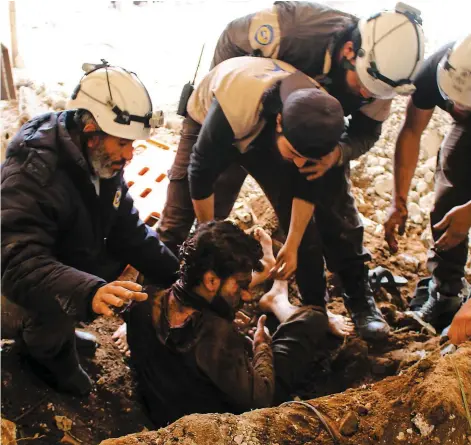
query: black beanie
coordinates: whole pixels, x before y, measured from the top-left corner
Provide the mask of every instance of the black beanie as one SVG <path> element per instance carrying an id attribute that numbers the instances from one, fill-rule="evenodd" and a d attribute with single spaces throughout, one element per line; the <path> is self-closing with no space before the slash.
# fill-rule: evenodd
<path id="1" fill-rule="evenodd" d="M 282 118 L 283 134 L 292 145 L 295 150 L 305 157 L 317 159 L 330 153 L 338 143 L 345 127 L 343 108 L 337 99 L 322 91 L 304 74 L 298 71 L 281 81 L 280 94 L 283 103 Z"/>

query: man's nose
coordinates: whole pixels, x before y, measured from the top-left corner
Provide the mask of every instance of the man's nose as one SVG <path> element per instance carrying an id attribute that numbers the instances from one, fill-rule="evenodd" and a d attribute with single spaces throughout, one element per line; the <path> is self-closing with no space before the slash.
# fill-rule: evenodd
<path id="1" fill-rule="evenodd" d="M 126 161 L 127 162 L 131 161 L 133 157 L 134 150 L 132 146 L 132 143 L 131 143 L 125 147 L 122 153 L 122 156 Z"/>

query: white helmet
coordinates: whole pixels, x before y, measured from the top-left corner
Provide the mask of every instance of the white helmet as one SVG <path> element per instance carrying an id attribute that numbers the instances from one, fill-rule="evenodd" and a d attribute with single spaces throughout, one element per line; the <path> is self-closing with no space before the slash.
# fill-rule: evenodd
<path id="1" fill-rule="evenodd" d="M 395 11 L 384 11 L 369 18 L 360 20 L 358 26 L 361 37 L 361 47 L 357 52 L 355 64 L 355 69 L 363 86 L 376 98 L 387 99 L 392 98 L 398 94 L 403 95 L 410 95 L 415 89 L 412 82 L 422 63 L 424 56 L 424 37 L 421 25 L 420 11 L 400 2 L 396 6 Z"/>
<path id="2" fill-rule="evenodd" d="M 85 74 L 75 89 L 68 103 L 67 108 L 88 110 L 93 116 L 103 131 L 109 135 L 131 140 L 148 138 L 151 127 L 161 126 L 163 122 L 163 115 L 161 111 L 152 113 L 152 103 L 147 90 L 139 79 L 136 74 L 119 67 L 111 66 L 103 59 L 100 65 L 86 64 L 82 66 Z"/>
<path id="3" fill-rule="evenodd" d="M 438 83 L 440 91 L 444 98 L 449 101 L 464 109 L 471 110 L 471 34 L 455 44 L 452 50 L 449 50 L 439 63 L 437 73 Z"/>

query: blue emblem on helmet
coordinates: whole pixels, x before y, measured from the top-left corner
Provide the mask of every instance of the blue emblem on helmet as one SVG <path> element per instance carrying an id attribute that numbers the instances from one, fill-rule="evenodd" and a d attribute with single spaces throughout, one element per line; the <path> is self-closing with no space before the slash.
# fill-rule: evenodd
<path id="1" fill-rule="evenodd" d="M 273 27 L 268 24 L 264 24 L 266 25 L 261 25 L 257 30 L 255 34 L 255 39 L 259 44 L 264 46 L 268 45 L 273 41 L 274 35 Z"/>

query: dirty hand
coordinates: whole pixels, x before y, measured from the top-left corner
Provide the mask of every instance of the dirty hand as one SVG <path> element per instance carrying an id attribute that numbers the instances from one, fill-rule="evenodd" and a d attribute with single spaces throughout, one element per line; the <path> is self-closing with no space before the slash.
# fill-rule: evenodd
<path id="1" fill-rule="evenodd" d="M 265 325 L 266 319 L 266 315 L 261 315 L 258 320 L 257 326 L 253 339 L 253 350 L 255 350 L 260 344 L 265 343 L 270 344 L 271 342 L 271 336 L 268 329 Z"/>
<path id="2" fill-rule="evenodd" d="M 248 316 L 244 313 L 240 311 L 237 311 L 233 322 L 233 326 L 238 330 L 242 330 L 248 326 L 251 320 L 249 316 Z"/>
<path id="3" fill-rule="evenodd" d="M 434 229 L 442 231 L 442 230 L 446 230 L 434 245 L 437 250 L 447 250 L 456 246 L 466 239 L 471 225 L 471 204 L 468 203 L 463 205 L 452 208 L 444 217 L 441 221 L 434 225 Z"/>
<path id="4" fill-rule="evenodd" d="M 121 307 L 130 300 L 143 301 L 147 299 L 148 295 L 142 292 L 142 286 L 136 283 L 128 281 L 114 281 L 99 288 L 92 299 L 92 309 L 96 314 L 108 316 L 112 316 L 113 312 L 109 306 Z"/>
<path id="5" fill-rule="evenodd" d="M 450 340 L 453 344 L 458 345 L 462 343 L 467 340 L 471 339 L 471 299 L 464 304 L 454 317 L 448 332 L 448 336 Z"/>
<path id="6" fill-rule="evenodd" d="M 334 166 L 338 164 L 340 157 L 340 147 L 337 145 L 332 152 L 315 161 L 311 162 L 306 166 L 299 168 L 299 172 L 305 175 L 307 180 L 311 181 L 317 179 L 321 177 L 330 169 Z"/>
<path id="7" fill-rule="evenodd" d="M 279 252 L 277 256 L 275 266 L 270 270 L 271 278 L 281 280 L 286 280 L 296 271 L 297 267 L 297 248 L 292 247 L 287 243 L 285 243 Z"/>
<path id="8" fill-rule="evenodd" d="M 405 200 L 401 200 L 391 207 L 388 212 L 387 218 L 384 224 L 385 235 L 385 239 L 391 251 L 395 254 L 398 250 L 398 243 L 395 236 L 396 226 L 398 229 L 398 234 L 402 236 L 405 232 L 405 228 L 408 215 L 408 212 Z"/>

